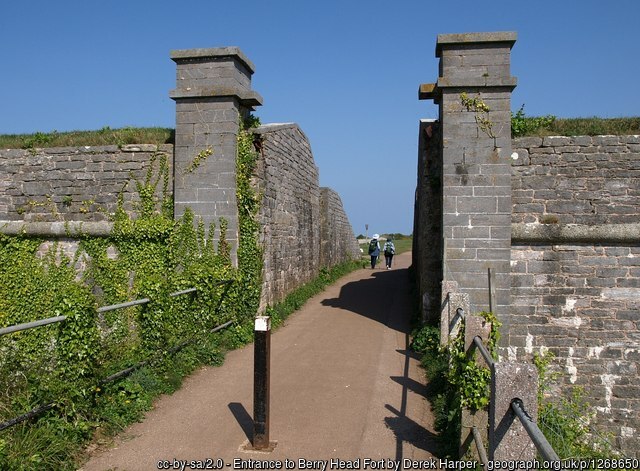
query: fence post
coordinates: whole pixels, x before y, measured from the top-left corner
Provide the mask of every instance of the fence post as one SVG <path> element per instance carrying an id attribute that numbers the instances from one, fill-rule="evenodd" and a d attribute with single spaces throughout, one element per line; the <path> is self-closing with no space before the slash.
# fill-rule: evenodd
<path id="1" fill-rule="evenodd" d="M 473 444 L 473 428 L 476 427 L 485 446 L 488 441 L 488 414 L 487 410 L 482 410 L 472 411 L 466 408 L 462 408 L 461 427 L 460 446 L 459 455 L 462 457 L 469 452 L 471 457 L 477 461 L 481 460 L 477 448 Z M 489 337 L 491 330 L 491 324 L 482 317 L 475 315 L 465 315 L 465 343 L 464 347 L 467 355 L 473 355 L 477 363 L 485 367 L 489 367 L 474 345 L 474 337 L 480 337 L 485 347 L 488 343 Z"/>
<path id="2" fill-rule="evenodd" d="M 538 380 L 538 373 L 534 365 L 514 362 L 495 362 L 492 368 L 491 393 L 492 401 L 490 405 L 489 420 L 489 460 L 530 460 L 535 459 L 536 449 L 531 439 L 511 408 L 511 403 L 516 397 L 522 401 L 528 413 L 534 421 L 537 420 L 538 406 L 537 402 Z"/>

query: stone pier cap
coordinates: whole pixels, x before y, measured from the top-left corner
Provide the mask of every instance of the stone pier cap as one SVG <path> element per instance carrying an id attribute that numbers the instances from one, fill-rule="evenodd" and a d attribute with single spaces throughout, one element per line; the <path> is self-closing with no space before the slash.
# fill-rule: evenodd
<path id="1" fill-rule="evenodd" d="M 263 102 L 261 95 L 250 89 L 250 79 L 255 70 L 255 66 L 238 47 L 230 46 L 231 47 L 201 48 L 178 50 L 170 50 L 170 57 L 177 65 L 177 78 L 178 88 L 170 91 L 169 96 L 173 99 L 212 97 L 228 97 L 237 98 L 241 105 L 253 110 L 257 106 L 261 106 Z M 215 64 L 216 72 L 206 71 L 201 69 L 213 69 L 206 64 Z M 222 63 L 228 63 L 225 68 Z"/>
<path id="2" fill-rule="evenodd" d="M 517 39 L 517 32 L 482 32 L 480 33 L 441 34 L 437 35 L 437 40 L 435 54 L 439 59 L 442 55 L 443 47 L 465 44 L 474 43 L 484 46 L 482 43 L 503 43 L 511 48 L 515 43 Z"/>
<path id="3" fill-rule="evenodd" d="M 420 84 L 418 95 L 420 100 L 432 99 L 437 104 L 440 99 L 443 88 L 499 87 L 513 90 L 517 84 L 517 78 L 510 76 L 505 76 L 501 69 L 509 67 L 510 60 L 507 51 L 511 50 L 517 39 L 517 32 L 486 32 L 478 33 L 441 34 L 437 36 L 435 55 L 440 59 L 440 71 L 437 83 Z M 488 53 L 490 49 L 493 56 L 487 66 L 479 66 L 473 56 L 480 56 Z M 459 76 L 455 71 L 443 75 L 443 67 L 454 67 L 466 70 Z M 496 48 L 504 48 L 504 53 L 497 53 Z M 467 62 L 466 67 L 459 68 Z"/>

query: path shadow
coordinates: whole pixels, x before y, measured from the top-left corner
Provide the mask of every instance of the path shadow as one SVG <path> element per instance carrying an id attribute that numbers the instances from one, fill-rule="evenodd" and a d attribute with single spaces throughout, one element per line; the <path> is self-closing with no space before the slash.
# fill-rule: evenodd
<path id="1" fill-rule="evenodd" d="M 397 461 L 403 459 L 402 448 L 402 443 L 405 442 L 409 443 L 414 447 L 425 451 L 435 456 L 438 450 L 437 436 L 412 419 L 388 404 L 385 404 L 386 409 L 395 414 L 385 418 L 385 423 L 393 432 L 396 438 L 397 443 L 396 456 Z"/>
<path id="2" fill-rule="evenodd" d="M 393 431 L 396 441 L 396 461 L 403 460 L 403 443 L 409 443 L 414 447 L 428 452 L 436 457 L 439 450 L 438 439 L 437 435 L 428 430 L 423 426 L 409 417 L 408 405 L 409 391 L 420 396 L 425 401 L 428 397 L 429 391 L 428 386 L 421 383 L 410 377 L 410 361 L 419 359 L 419 354 L 409 349 L 409 334 L 405 334 L 405 349 L 395 351 L 404 357 L 404 364 L 402 376 L 391 376 L 390 379 L 402 386 L 402 391 L 399 411 L 387 403 L 384 407 L 395 415 L 385 418 L 385 425 Z"/>
<path id="3" fill-rule="evenodd" d="M 347 283 L 340 290 L 338 297 L 321 300 L 321 305 L 347 310 L 381 323 L 399 332 L 408 334 L 410 330 L 410 312 L 394 312 L 392 308 L 398 296 L 409 296 L 409 269 L 378 270 L 380 269 L 371 270 L 371 277 Z"/>
<path id="4" fill-rule="evenodd" d="M 391 376 L 390 380 L 400 384 L 402 390 L 398 409 L 387 403 L 384 407 L 394 414 L 384 418 L 385 425 L 394 433 L 396 445 L 396 460 L 402 460 L 404 443 L 437 456 L 439 449 L 437 435 L 430 431 L 417 421 L 422 419 L 417 417 L 409 417 L 415 410 L 409 408 L 409 403 L 414 404 L 414 398 L 410 400 L 410 394 L 416 394 L 421 397 L 415 400 L 427 400 L 429 393 L 429 387 L 412 378 L 410 374 L 410 363 L 419 359 L 419 355 L 409 349 L 411 326 L 411 298 L 409 272 L 407 268 L 388 270 L 381 269 L 369 270 L 370 276 L 343 285 L 337 297 L 325 299 L 320 303 L 325 306 L 346 310 L 383 324 L 391 329 L 404 334 L 404 348 L 394 350 L 403 357 L 403 367 L 402 376 Z"/>
<path id="5" fill-rule="evenodd" d="M 228 404 L 228 408 L 232 413 L 243 431 L 247 439 L 250 443 L 253 439 L 253 419 L 242 404 L 233 402 Z"/>

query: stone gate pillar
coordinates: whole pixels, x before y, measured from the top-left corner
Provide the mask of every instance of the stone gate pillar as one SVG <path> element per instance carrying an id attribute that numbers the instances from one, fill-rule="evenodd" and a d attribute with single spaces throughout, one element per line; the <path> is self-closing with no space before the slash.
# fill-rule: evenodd
<path id="1" fill-rule="evenodd" d="M 517 80 L 510 75 L 510 51 L 517 37 L 514 32 L 438 35 L 436 55 L 440 60 L 437 84 L 423 84 L 420 90 L 420 99 L 432 99 L 439 105 L 442 158 L 441 183 L 442 199 L 443 275 L 444 281 L 456 281 L 461 292 L 470 294 L 471 310 L 488 310 L 487 268 L 492 268 L 496 275 L 496 311 L 500 318 L 506 314 L 510 299 L 511 197 L 511 113 L 510 97 Z"/>
<path id="2" fill-rule="evenodd" d="M 262 102 L 260 95 L 251 90 L 251 78 L 255 67 L 237 47 L 220 48 L 177 50 L 171 51 L 171 59 L 177 63 L 177 87 L 170 92 L 170 97 L 176 101 L 176 121 L 174 163 L 174 212 L 176 218 L 181 216 L 189 206 L 197 217 L 201 217 L 207 228 L 212 221 L 219 227 L 219 218 L 224 217 L 228 222 L 227 239 L 231 246 L 232 263 L 237 264 L 238 220 L 236 200 L 236 176 L 235 169 L 237 132 L 241 119 Z"/>

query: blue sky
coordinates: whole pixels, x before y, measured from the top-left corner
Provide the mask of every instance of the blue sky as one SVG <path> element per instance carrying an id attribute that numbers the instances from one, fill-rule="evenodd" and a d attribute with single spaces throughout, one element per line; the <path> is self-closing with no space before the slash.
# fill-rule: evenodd
<path id="1" fill-rule="evenodd" d="M 309 1 L 123 0 L 96 2 L 88 0 L 5 1 L 0 14 L 0 133 L 15 133 L 98 129 L 103 127 L 144 126 L 174 127 L 174 103 L 167 94 L 175 85 L 175 65 L 169 58 L 169 50 L 238 45 L 256 66 L 252 87 L 264 97 L 264 105 L 256 111 L 262 122 L 297 122 L 310 139 L 322 185 L 339 191 L 355 233 L 374 232 L 411 232 L 417 161 L 417 132 L 419 119 L 438 117 L 432 102 L 417 101 L 418 84 L 437 80 L 436 41 L 437 34 L 492 31 L 516 31 L 519 37 L 512 52 L 512 74 L 519 79 L 511 101 L 514 111 L 524 104 L 527 115 L 553 114 L 560 117 L 609 116 L 640 116 L 640 26 L 640 2 L 633 0 L 592 1 L 402 1 Z"/>

